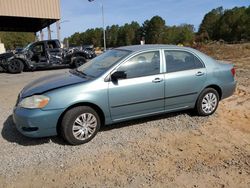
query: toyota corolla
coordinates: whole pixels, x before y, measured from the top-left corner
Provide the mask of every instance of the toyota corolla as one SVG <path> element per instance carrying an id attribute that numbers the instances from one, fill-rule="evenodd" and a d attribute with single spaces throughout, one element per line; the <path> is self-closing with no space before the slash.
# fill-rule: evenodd
<path id="1" fill-rule="evenodd" d="M 20 93 L 13 114 L 13 118 L 17 128 L 22 134 L 31 137 L 45 137 L 59 134 L 69 143 L 73 145 L 82 144 L 87 142 L 94 138 L 101 126 L 138 118 L 187 109 L 195 109 L 200 116 L 207 116 L 212 114 L 216 111 L 219 101 L 230 96 L 234 93 L 236 85 L 235 76 L 235 70 L 233 65 L 221 63 L 194 49 L 183 47 L 164 45 L 142 45 L 134 46 L 120 47 L 106 52 L 74 70 L 61 74 L 44 77 L 32 82 L 23 89 Z"/>

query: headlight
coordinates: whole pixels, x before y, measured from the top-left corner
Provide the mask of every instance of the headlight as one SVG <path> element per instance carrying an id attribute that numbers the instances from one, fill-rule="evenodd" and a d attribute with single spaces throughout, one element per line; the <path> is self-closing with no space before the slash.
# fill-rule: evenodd
<path id="1" fill-rule="evenodd" d="M 49 102 L 49 97 L 42 95 L 33 95 L 33 96 L 25 98 L 18 104 L 18 106 L 24 108 L 33 109 L 44 108 Z"/>

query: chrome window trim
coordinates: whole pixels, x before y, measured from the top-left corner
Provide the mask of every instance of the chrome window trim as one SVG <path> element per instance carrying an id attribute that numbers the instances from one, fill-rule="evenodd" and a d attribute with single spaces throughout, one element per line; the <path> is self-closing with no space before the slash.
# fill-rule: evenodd
<path id="1" fill-rule="evenodd" d="M 110 78 L 111 74 L 115 72 L 120 66 L 128 61 L 134 57 L 140 54 L 150 52 L 154 52 L 158 51 L 160 55 L 160 73 L 158 74 L 154 74 L 157 75 L 162 74 L 164 70 L 162 67 L 163 65 L 162 60 L 163 62 L 163 58 L 161 54 L 162 54 L 161 49 L 147 49 L 149 50 L 144 50 L 133 52 L 124 59 L 122 60 L 109 70 L 104 75 L 102 78 L 103 78 L 105 82 L 109 82 L 110 80 Z M 134 78 L 130 78 L 130 79 L 141 78 L 139 77 L 135 77 Z M 152 75 L 146 75 L 149 76 L 154 76 Z M 143 77 L 147 77 L 145 76 L 140 76 Z"/>
<path id="2" fill-rule="evenodd" d="M 196 54 L 195 53 L 190 51 L 186 49 L 169 49 L 165 48 L 163 49 L 162 49 L 164 54 L 164 58 L 163 56 L 165 63 L 165 72 L 163 73 L 167 73 L 169 74 L 172 73 L 176 72 L 187 71 L 187 70 L 176 71 L 172 72 L 169 73 L 167 71 L 167 69 L 166 62 L 167 64 L 165 56 L 165 51 L 172 51 L 185 52 L 193 55 L 199 60 L 203 67 L 191 69 L 187 69 L 190 70 L 201 69 L 206 68 L 205 64 L 201 58 Z"/>

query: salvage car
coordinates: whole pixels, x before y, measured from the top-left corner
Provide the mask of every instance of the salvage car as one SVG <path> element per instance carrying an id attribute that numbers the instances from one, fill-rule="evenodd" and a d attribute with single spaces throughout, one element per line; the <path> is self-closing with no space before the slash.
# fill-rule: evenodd
<path id="1" fill-rule="evenodd" d="M 92 59 L 96 57 L 96 53 L 95 53 L 94 49 L 88 48 L 83 47 L 85 46 L 78 46 L 76 47 L 71 47 L 70 46 L 69 51 L 76 52 L 80 52 L 82 53 L 84 58 L 87 59 Z"/>
<path id="2" fill-rule="evenodd" d="M 40 41 L 32 43 L 28 45 L 23 49 L 17 53 L 10 52 L 4 54 L 0 54 L 0 67 L 4 70 L 10 73 L 20 73 L 24 70 L 33 70 L 42 68 L 61 67 L 63 66 L 78 67 L 85 63 L 87 55 L 84 51 L 78 50 L 70 50 L 62 49 L 59 40 L 43 40 L 45 41 Z"/>
<path id="3" fill-rule="evenodd" d="M 195 109 L 198 115 L 205 116 L 211 115 L 216 111 L 219 101 L 230 96 L 234 93 L 236 85 L 234 65 L 228 64 L 223 64 L 196 50 L 191 48 L 165 45 L 140 45 L 115 48 L 106 52 L 74 70 L 61 74 L 44 77 L 32 82 L 23 89 L 19 94 L 13 114 L 14 121 L 18 130 L 24 135 L 31 137 L 45 137 L 59 134 L 69 143 L 73 145 L 82 144 L 91 140 L 97 133 L 101 126 L 138 118 L 171 112 L 189 109 Z"/>

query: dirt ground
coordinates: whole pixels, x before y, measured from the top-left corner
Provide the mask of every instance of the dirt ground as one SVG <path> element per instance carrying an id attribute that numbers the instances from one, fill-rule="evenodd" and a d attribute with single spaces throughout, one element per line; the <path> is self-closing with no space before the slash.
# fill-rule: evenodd
<path id="1" fill-rule="evenodd" d="M 233 62 L 236 67 L 238 85 L 237 90 L 233 96 L 221 102 L 216 113 L 209 117 L 197 117 L 188 111 L 134 121 L 110 127 L 101 131 L 94 140 L 87 144 L 75 147 L 66 145 L 60 138 L 36 139 L 28 139 L 18 134 L 15 129 L 11 117 L 11 111 L 19 91 L 31 79 L 53 73 L 53 71 L 41 71 L 30 73 L 24 73 L 20 75 L 0 74 L 0 112 L 1 116 L 0 123 L 1 134 L 0 143 L 1 154 L 0 159 L 0 187 L 133 187 L 250 187 L 250 44 L 243 45 L 211 45 L 200 48 L 201 50 L 218 59 Z M 59 73 L 67 70 L 55 70 Z"/>

